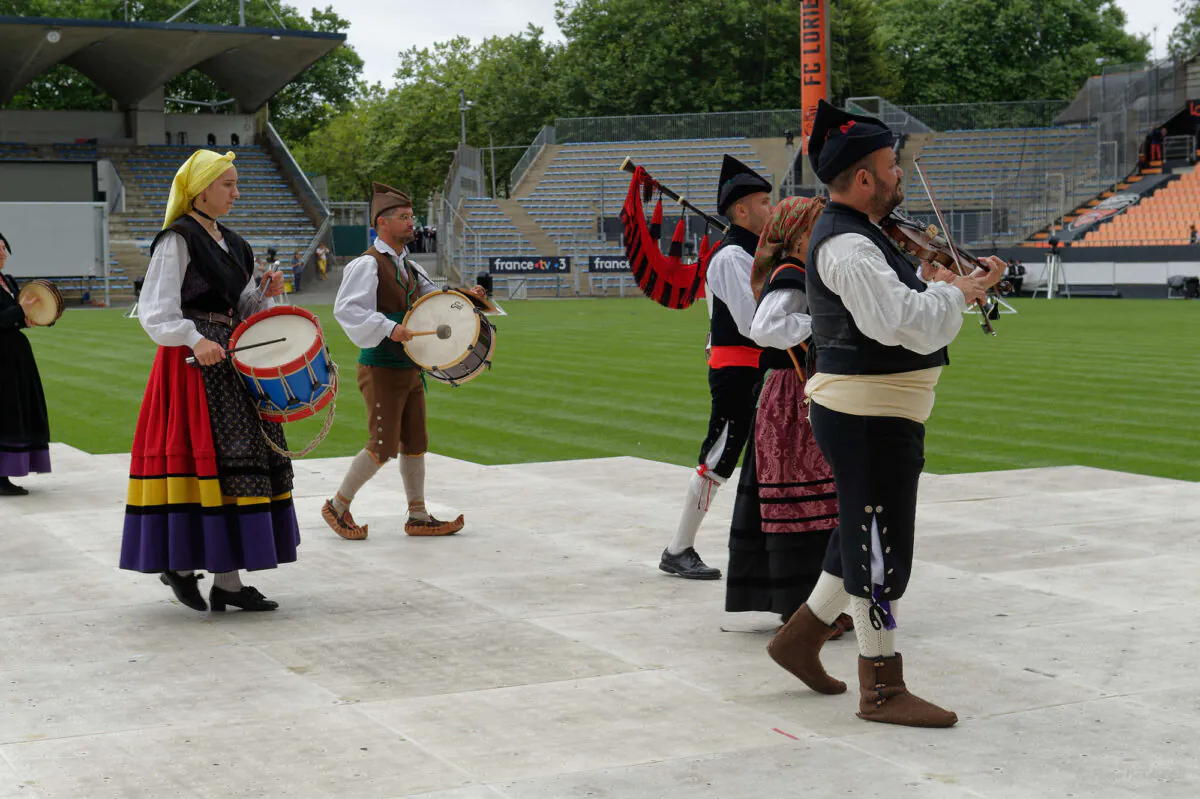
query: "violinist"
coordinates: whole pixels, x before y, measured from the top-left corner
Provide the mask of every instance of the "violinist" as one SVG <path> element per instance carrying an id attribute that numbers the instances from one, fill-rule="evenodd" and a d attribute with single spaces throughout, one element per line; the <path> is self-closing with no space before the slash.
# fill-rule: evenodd
<path id="1" fill-rule="evenodd" d="M 1004 277 L 1005 262 L 994 257 L 980 259 L 981 266 L 963 277 L 925 263 L 922 279 L 878 225 L 903 201 L 903 171 L 897 163 L 894 133 L 879 119 L 846 113 L 824 102 L 819 105 L 809 145 L 809 159 L 819 178 L 829 187 L 830 201 L 814 226 L 808 254 L 807 292 L 818 370 L 807 383 L 813 436 L 833 471 L 839 503 L 839 523 L 830 540 L 821 574 L 811 595 L 774 638 L 768 650 L 775 660 L 812 689 L 825 694 L 843 693 L 847 685 L 826 673 L 818 656 L 838 614 L 849 604 L 859 647 L 859 717 L 869 721 L 924 727 L 950 727 L 958 716 L 910 693 L 905 687 L 902 660 L 895 647 L 899 600 L 905 592 L 911 573 L 918 480 L 924 463 L 924 424 L 933 409 L 935 384 L 948 360 L 946 348 L 959 332 L 967 304 L 978 301 Z"/>

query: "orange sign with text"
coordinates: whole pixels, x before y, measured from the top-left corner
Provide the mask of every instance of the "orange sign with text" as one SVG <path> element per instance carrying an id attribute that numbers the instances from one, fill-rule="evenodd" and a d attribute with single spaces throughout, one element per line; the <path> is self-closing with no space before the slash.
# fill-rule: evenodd
<path id="1" fill-rule="evenodd" d="M 828 100 L 830 91 L 828 24 L 828 0 L 801 0 L 801 70 L 802 148 L 806 153 L 818 104 L 821 99 Z"/>

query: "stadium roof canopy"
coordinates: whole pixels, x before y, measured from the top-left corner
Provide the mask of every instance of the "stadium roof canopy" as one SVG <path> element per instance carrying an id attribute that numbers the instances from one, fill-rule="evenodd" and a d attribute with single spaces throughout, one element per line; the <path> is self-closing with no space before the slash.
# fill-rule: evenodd
<path id="1" fill-rule="evenodd" d="M 0 16 L 0 104 L 9 103 L 18 91 L 56 64 L 66 63 L 96 83 L 124 109 L 132 108 L 175 76 L 193 68 L 209 76 L 246 111 L 256 110 L 309 66 L 345 42 L 346 35 L 277 29 L 170 23 Z"/>

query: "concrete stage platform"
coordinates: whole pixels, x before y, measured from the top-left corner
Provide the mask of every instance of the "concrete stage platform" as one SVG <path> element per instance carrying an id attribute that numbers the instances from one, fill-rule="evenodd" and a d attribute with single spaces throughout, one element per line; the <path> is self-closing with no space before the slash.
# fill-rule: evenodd
<path id="1" fill-rule="evenodd" d="M 1194 797 L 1200 795 L 1200 765 L 1193 748 L 1200 731 L 1200 485 L 1074 467 L 924 478 L 914 583 L 900 610 L 909 685 L 961 715 L 954 730 L 921 731 L 870 724 L 855 718 L 856 697 L 813 695 L 769 660 L 764 651 L 775 618 L 723 613 L 724 583 L 689 582 L 657 572 L 657 557 L 676 521 L 688 470 L 630 458 L 493 467 L 430 457 L 429 492 L 435 512 L 465 511 L 466 531 L 451 539 L 411 539 L 402 534 L 404 503 L 400 476 L 392 465 L 361 495 L 354 512 L 372 531 L 367 542 L 340 541 L 320 521 L 319 505 L 336 486 L 347 458 L 297 462 L 297 505 L 305 538 L 299 563 L 255 576 L 252 582 L 283 605 L 276 614 L 199 614 L 179 606 L 156 578 L 117 570 L 127 459 L 53 447 L 54 475 L 22 479 L 33 495 L 0 499 L 0 798 L 341 797 L 348 799 L 557 799 L 561 797 L 752 799 L 775 797 Z M 698 547 L 709 562 L 723 567 L 733 490 L 725 490 L 703 528 Z M 856 645 L 845 639 L 826 648 L 829 671 L 852 682 Z"/>

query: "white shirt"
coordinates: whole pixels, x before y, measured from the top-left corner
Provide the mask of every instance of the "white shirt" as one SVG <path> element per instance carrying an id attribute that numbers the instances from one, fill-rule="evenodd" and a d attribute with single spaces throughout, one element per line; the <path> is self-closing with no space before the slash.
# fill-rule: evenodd
<path id="1" fill-rule="evenodd" d="M 876 244 L 862 234 L 846 233 L 830 237 L 818 250 L 816 268 L 826 287 L 839 296 L 862 333 L 886 346 L 900 346 L 920 354 L 929 354 L 949 345 L 961 329 L 966 303 L 965 295 L 957 288 L 944 282 L 931 283 L 925 292 L 918 292 L 902 283 Z"/>
<path id="2" fill-rule="evenodd" d="M 334 316 L 355 345 L 364 349 L 376 347 L 389 336 L 397 325 L 377 309 L 378 275 L 378 264 L 372 255 L 363 255 L 346 264 L 334 307 Z M 382 238 L 375 238 L 374 247 L 389 258 L 398 268 L 409 254 L 406 247 L 399 256 Z M 417 295 L 421 296 L 437 290 L 437 286 L 432 282 L 422 268 L 414 262 L 413 266 L 417 277 Z"/>
<path id="3" fill-rule="evenodd" d="M 721 249 L 710 261 L 706 274 L 710 317 L 712 313 L 714 298 L 721 299 L 728 308 L 742 336 L 751 337 L 751 325 L 755 315 L 756 302 L 750 281 L 754 258 L 740 246 L 732 244 Z"/>
<path id="4" fill-rule="evenodd" d="M 812 322 L 808 312 L 806 293 L 798 289 L 777 289 L 766 296 L 759 305 L 752 322 L 751 337 L 759 346 L 780 349 L 792 348 L 807 340 L 811 336 Z"/>
<path id="5" fill-rule="evenodd" d="M 152 256 L 138 300 L 138 317 L 143 328 L 155 343 L 163 347 L 184 346 L 193 348 L 205 338 L 197 329 L 193 321 L 184 317 L 181 308 L 181 290 L 190 255 L 183 237 L 176 232 L 168 232 L 159 241 Z M 242 319 L 274 305 L 274 301 L 261 296 L 255 281 L 249 280 L 239 298 L 237 312 Z M 227 242 L 223 239 L 219 244 L 225 251 L 229 251 Z"/>

